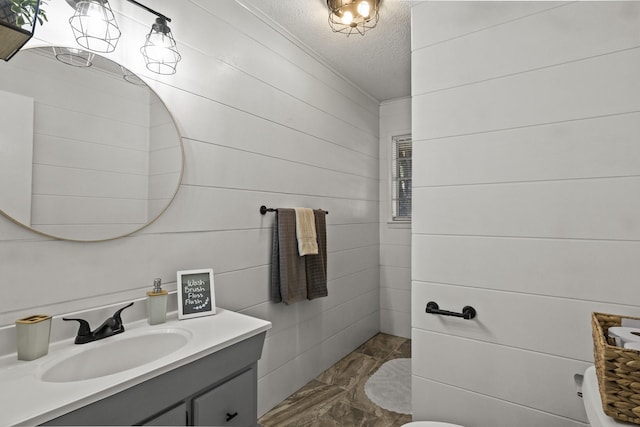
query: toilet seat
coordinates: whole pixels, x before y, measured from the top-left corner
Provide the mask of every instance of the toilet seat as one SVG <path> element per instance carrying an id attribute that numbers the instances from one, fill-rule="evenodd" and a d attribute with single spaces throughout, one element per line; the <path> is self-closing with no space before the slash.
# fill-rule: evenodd
<path id="1" fill-rule="evenodd" d="M 464 427 L 456 424 L 432 421 L 414 421 L 416 422 L 411 422 L 407 424 L 405 424 L 401 427 Z"/>
<path id="2" fill-rule="evenodd" d="M 582 396 L 588 420 L 590 426 L 595 427 L 611 427 L 632 425 L 621 421 L 618 421 L 613 418 L 606 415 L 603 410 L 602 404 L 595 367 L 593 365 L 586 369 L 582 386 Z"/>

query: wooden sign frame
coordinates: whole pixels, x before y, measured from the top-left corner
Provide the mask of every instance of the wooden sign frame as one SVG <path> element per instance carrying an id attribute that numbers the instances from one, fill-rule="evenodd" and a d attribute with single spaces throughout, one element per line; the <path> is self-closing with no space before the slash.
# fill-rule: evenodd
<path id="1" fill-rule="evenodd" d="M 216 310 L 214 288 L 214 278 L 213 269 L 208 269 L 186 270 L 177 272 L 178 319 L 184 319 L 216 314 Z"/>

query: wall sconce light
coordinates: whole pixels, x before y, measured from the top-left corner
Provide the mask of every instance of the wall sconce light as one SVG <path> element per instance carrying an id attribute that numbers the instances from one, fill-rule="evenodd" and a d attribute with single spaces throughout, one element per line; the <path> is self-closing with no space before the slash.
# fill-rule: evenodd
<path id="1" fill-rule="evenodd" d="M 377 25 L 379 18 L 378 10 L 381 0 L 327 0 L 327 5 L 329 13 L 328 22 L 333 31 L 345 34 L 348 36 L 355 32 L 363 36 L 367 30 L 373 29 Z"/>
<path id="2" fill-rule="evenodd" d="M 130 2 L 158 16 L 153 24 L 144 44 L 140 50 L 145 60 L 147 69 L 158 74 L 168 75 L 176 73 L 176 67 L 181 58 L 177 49 L 177 45 L 169 27 L 166 22 L 171 22 L 171 19 L 145 6 L 134 0 L 127 0 Z"/>
<path id="3" fill-rule="evenodd" d="M 150 71 L 160 74 L 174 74 L 176 71 L 176 67 L 181 58 L 175 40 L 172 35 L 170 29 L 166 23 L 168 18 L 160 16 L 155 21 L 150 32 L 146 37 L 145 43 L 140 50 L 145 60 L 146 66 Z"/>
<path id="4" fill-rule="evenodd" d="M 121 34 L 110 6 L 108 0 L 67 0 L 68 3 L 74 7 L 75 13 L 69 20 L 75 38 L 78 44 L 84 48 L 97 52 L 108 53 L 114 51 Z"/>
<path id="5" fill-rule="evenodd" d="M 114 51 L 121 34 L 110 6 L 108 0 L 66 0 L 76 11 L 69 21 L 75 37 L 79 45 L 86 49 L 97 52 L 109 53 Z M 126 0 L 157 16 L 153 24 L 144 44 L 140 50 L 144 58 L 147 69 L 158 74 L 168 75 L 176 72 L 177 63 L 182 59 L 178 51 L 176 42 L 167 24 L 171 19 L 134 0 Z"/>
<path id="6" fill-rule="evenodd" d="M 93 60 L 96 54 L 84 50 L 75 48 L 57 47 L 52 47 L 53 53 L 57 60 L 71 66 L 87 68 L 93 66 Z"/>

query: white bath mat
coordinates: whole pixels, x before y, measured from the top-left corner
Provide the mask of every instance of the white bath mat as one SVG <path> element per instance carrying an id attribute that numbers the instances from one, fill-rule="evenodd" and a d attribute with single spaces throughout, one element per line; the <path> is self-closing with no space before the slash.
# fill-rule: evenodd
<path id="1" fill-rule="evenodd" d="M 367 396 L 374 403 L 383 408 L 394 412 L 406 414 L 411 414 L 411 359 L 407 358 L 400 358 L 391 360 L 384 363 L 367 381 L 364 388 Z"/>

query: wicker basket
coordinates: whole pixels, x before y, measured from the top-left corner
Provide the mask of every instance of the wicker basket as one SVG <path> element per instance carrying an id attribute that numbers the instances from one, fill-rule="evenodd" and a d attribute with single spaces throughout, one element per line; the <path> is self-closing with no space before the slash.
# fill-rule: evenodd
<path id="1" fill-rule="evenodd" d="M 625 349 L 615 346 L 612 341 L 608 342 L 607 332 L 609 327 L 620 326 L 622 318 L 640 320 L 640 318 L 599 313 L 592 313 L 592 330 L 594 346 L 594 356 L 596 372 L 603 409 L 606 414 L 618 420 L 640 424 L 640 351 Z"/>

